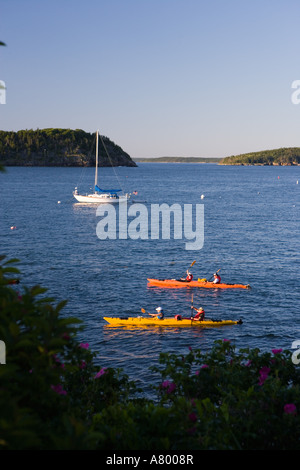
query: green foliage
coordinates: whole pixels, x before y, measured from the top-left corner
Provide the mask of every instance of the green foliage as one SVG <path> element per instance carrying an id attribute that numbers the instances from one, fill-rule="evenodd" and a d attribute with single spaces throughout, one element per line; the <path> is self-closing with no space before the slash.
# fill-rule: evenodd
<path id="1" fill-rule="evenodd" d="M 249 153 L 233 156 L 227 157 L 221 160 L 220 164 L 227 165 L 300 165 L 300 148 L 296 147 L 297 148 L 283 148 Z"/>
<path id="2" fill-rule="evenodd" d="M 298 367 L 291 361 L 291 352 L 278 350 L 261 353 L 259 349 L 243 349 L 238 352 L 230 340 L 216 341 L 210 351 L 203 353 L 199 350 L 189 350 L 186 355 L 161 354 L 159 362 L 153 369 L 160 378 L 154 388 L 153 400 L 147 399 L 119 369 L 105 368 L 97 363 L 97 355 L 85 344 L 77 340 L 78 333 L 83 334 L 85 328 L 79 320 L 62 316 L 65 301 L 56 305 L 46 294 L 46 290 L 38 286 L 28 289 L 17 282 L 21 274 L 15 267 L 17 260 L 6 261 L 1 256 L 0 273 L 0 339 L 6 344 L 6 364 L 0 365 L 0 449 L 15 450 L 22 449 L 85 450 L 201 450 L 214 449 L 223 450 L 238 449 L 247 450 L 262 449 L 283 450 L 300 449 L 300 375 Z"/>
<path id="3" fill-rule="evenodd" d="M 262 449 L 300 449 L 300 424 L 299 413 L 300 391 L 300 375 L 296 365 L 292 363 L 290 351 L 275 350 L 263 353 L 258 349 L 244 349 L 237 352 L 231 341 L 216 341 L 212 350 L 203 355 L 199 350 L 191 351 L 185 358 L 167 354 L 161 356 L 162 372 L 162 384 L 160 388 L 161 400 L 173 409 L 186 407 L 186 416 L 190 421 L 190 449 L 241 449 L 245 450 Z"/>

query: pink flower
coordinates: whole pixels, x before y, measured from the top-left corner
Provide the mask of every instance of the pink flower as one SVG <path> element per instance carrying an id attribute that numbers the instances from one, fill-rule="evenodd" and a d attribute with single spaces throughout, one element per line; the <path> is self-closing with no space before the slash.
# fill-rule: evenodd
<path id="1" fill-rule="evenodd" d="M 260 373 L 259 384 L 259 385 L 263 385 L 263 384 L 267 378 L 270 371 L 270 368 L 269 368 L 265 366 L 258 372 Z"/>
<path id="2" fill-rule="evenodd" d="M 84 369 L 86 366 L 86 362 L 82 360 L 80 365 L 79 366 L 80 369 Z"/>
<path id="3" fill-rule="evenodd" d="M 51 385 L 51 389 L 57 393 L 57 394 L 62 395 L 67 395 L 67 393 L 63 388 L 61 384 L 56 384 L 58 385 Z"/>
<path id="4" fill-rule="evenodd" d="M 57 355 L 55 353 L 53 356 L 54 360 L 57 364 L 57 366 L 59 366 L 64 369 L 65 367 L 66 366 L 62 363 L 61 362 Z"/>
<path id="5" fill-rule="evenodd" d="M 103 368 L 99 371 L 97 373 L 94 377 L 95 379 L 100 377 L 106 373 L 107 372 L 107 368 L 103 367 L 105 368 Z"/>
<path id="6" fill-rule="evenodd" d="M 89 347 L 89 343 L 80 343 L 79 346 L 80 347 L 84 349 L 88 349 Z"/>
<path id="7" fill-rule="evenodd" d="M 206 364 L 202 364 L 204 365 L 201 365 L 200 369 L 206 369 L 210 367 Z M 197 377 L 200 373 L 200 372 L 198 369 L 195 373 L 196 376 L 197 374 Z"/>
<path id="8" fill-rule="evenodd" d="M 273 349 L 272 352 L 274 355 L 282 352 L 282 349 Z"/>
<path id="9" fill-rule="evenodd" d="M 286 404 L 284 407 L 284 411 L 287 415 L 288 414 L 296 415 L 297 410 L 295 405 L 292 403 L 290 404 Z"/>
<path id="10" fill-rule="evenodd" d="M 188 415 L 189 419 L 193 422 L 196 422 L 197 421 L 197 417 L 196 413 L 193 412 Z"/>
<path id="11" fill-rule="evenodd" d="M 173 392 L 175 390 L 176 386 L 174 382 L 170 382 L 169 380 L 164 380 L 166 381 L 162 382 L 161 387 L 167 390 L 165 391 L 169 394 Z"/>
<path id="12" fill-rule="evenodd" d="M 270 368 L 266 366 L 265 366 L 263 367 L 262 367 L 260 371 L 259 370 L 260 375 L 265 375 L 267 376 L 269 374 L 270 370 Z"/>

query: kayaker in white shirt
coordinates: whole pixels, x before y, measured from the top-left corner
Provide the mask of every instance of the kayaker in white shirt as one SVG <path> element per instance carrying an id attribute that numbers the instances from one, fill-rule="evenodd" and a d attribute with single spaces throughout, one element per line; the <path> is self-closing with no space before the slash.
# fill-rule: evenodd
<path id="1" fill-rule="evenodd" d="M 162 309 L 161 307 L 157 307 L 156 310 L 159 313 L 153 313 L 155 314 L 149 313 L 150 316 L 155 317 L 156 317 L 161 320 L 164 318 L 164 314 Z"/>

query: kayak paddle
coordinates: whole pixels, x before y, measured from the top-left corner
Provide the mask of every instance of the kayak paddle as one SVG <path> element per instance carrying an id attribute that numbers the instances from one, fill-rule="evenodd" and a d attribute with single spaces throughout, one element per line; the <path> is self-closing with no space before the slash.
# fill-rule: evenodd
<path id="1" fill-rule="evenodd" d="M 189 270 L 196 262 L 196 260 L 194 260 L 191 264 L 187 270 Z"/>
<path id="2" fill-rule="evenodd" d="M 212 275 L 208 281 L 209 283 L 210 281 L 214 275 Z M 218 273 L 221 269 L 221 268 L 217 270 L 216 273 Z"/>
<path id="3" fill-rule="evenodd" d="M 152 315 L 143 308 L 141 308 L 141 312 L 145 314 L 146 313 L 150 315 Z"/>

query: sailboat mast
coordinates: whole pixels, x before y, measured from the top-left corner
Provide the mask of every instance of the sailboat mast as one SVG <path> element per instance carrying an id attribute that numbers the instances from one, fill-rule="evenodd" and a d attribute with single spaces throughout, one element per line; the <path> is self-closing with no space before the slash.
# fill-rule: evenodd
<path id="1" fill-rule="evenodd" d="M 95 175 L 95 186 L 97 185 L 98 181 L 98 132 L 99 132 L 97 129 L 96 136 L 96 158 Z"/>

